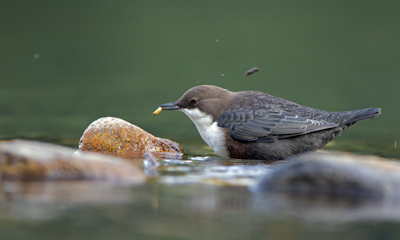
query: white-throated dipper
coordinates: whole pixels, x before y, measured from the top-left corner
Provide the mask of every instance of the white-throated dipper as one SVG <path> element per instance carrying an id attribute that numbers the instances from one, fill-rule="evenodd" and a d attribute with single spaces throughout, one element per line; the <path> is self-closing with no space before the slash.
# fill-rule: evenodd
<path id="1" fill-rule="evenodd" d="M 179 110 L 184 112 L 194 123 L 204 141 L 220 156 L 233 158 L 246 159 L 280 160 L 292 155 L 316 150 L 324 146 L 348 127 L 358 121 L 375 117 L 381 114 L 380 108 L 370 108 L 352 111 L 336 112 L 328 112 L 300 105 L 293 102 L 264 93 L 255 91 L 249 91 L 233 92 L 213 85 L 201 85 L 190 89 L 177 101 L 160 105 L 153 115 L 157 114 L 162 110 Z"/>

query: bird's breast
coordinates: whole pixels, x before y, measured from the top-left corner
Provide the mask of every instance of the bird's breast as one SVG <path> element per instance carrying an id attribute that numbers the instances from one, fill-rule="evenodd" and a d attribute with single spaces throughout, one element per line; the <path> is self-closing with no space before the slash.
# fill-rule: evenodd
<path id="1" fill-rule="evenodd" d="M 226 134 L 223 128 L 218 127 L 217 122 L 213 122 L 213 118 L 209 115 L 203 112 L 198 109 L 181 109 L 193 122 L 196 126 L 203 140 L 212 148 L 214 152 L 223 157 L 230 157 L 227 149 L 226 140 Z"/>

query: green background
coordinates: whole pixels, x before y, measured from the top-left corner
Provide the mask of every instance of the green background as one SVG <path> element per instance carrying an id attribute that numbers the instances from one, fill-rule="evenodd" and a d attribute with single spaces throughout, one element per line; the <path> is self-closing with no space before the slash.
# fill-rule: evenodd
<path id="1" fill-rule="evenodd" d="M 202 141 L 191 121 L 181 113 L 164 111 L 156 117 L 151 115 L 158 105 L 176 100 L 189 88 L 203 84 L 217 85 L 233 91 L 258 90 L 308 106 L 331 111 L 353 110 L 369 107 L 382 107 L 382 115 L 374 120 L 359 123 L 342 134 L 342 139 L 382 141 L 393 146 L 400 134 L 399 119 L 400 60 L 399 1 L 113 1 L 43 1 L 1 1 L 0 6 L 0 49 L 0 138 L 8 139 L 17 137 L 47 139 L 67 138 L 77 142 L 85 128 L 99 117 L 114 116 L 138 125 L 157 136 L 170 138 L 177 141 Z M 253 67 L 259 67 L 261 71 L 247 77 L 243 73 Z"/>

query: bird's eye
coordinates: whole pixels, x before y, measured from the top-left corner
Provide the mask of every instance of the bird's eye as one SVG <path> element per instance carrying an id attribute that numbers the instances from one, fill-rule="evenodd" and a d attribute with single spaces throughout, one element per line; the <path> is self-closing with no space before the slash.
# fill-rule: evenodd
<path id="1" fill-rule="evenodd" d="M 193 107 L 196 105 L 197 105 L 198 101 L 197 99 L 193 98 L 192 97 L 189 101 L 189 105 Z"/>

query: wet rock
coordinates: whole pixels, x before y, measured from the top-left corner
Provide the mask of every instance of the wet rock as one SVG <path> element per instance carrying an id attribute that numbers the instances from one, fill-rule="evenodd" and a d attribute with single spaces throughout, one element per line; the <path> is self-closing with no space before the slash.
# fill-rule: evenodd
<path id="1" fill-rule="evenodd" d="M 105 117 L 97 120 L 90 124 L 83 134 L 80 140 L 79 149 L 80 152 L 97 152 L 127 158 L 144 158 L 144 152 L 152 152 L 155 158 L 180 158 L 184 152 L 182 148 L 179 144 L 168 139 L 164 139 L 156 137 L 135 125 L 118 118 L 109 117 Z"/>
<path id="2" fill-rule="evenodd" d="M 375 199 L 392 198 L 398 198 L 400 194 L 400 162 L 373 156 L 361 156 L 350 154 L 314 153 L 289 158 L 287 162 L 272 168 L 272 172 L 260 180 L 257 184 L 254 189 L 261 191 L 273 190 L 284 191 L 295 193 L 314 193 L 332 196 L 347 195 L 364 197 L 368 196 Z"/>
<path id="3" fill-rule="evenodd" d="M 0 143 L 0 163 L 1 179 L 6 180 L 77 180 L 81 179 L 86 180 L 99 180 L 133 182 L 138 183 L 143 182 L 145 178 L 142 170 L 138 167 L 119 158 L 92 153 L 75 153 L 73 149 L 52 144 L 33 141 L 19 140 L 15 140 L 7 142 Z"/>

